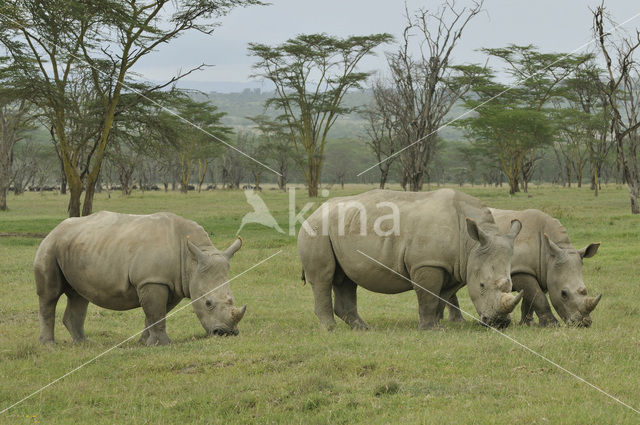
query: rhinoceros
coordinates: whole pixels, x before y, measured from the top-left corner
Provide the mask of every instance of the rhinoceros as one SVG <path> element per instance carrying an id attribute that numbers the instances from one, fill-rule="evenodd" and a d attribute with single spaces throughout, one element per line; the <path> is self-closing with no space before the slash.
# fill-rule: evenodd
<path id="1" fill-rule="evenodd" d="M 62 320 L 75 342 L 85 340 L 84 325 L 88 302 L 113 310 L 126 310 L 141 307 L 145 314 L 145 329 L 139 341 L 148 345 L 163 345 L 171 343 L 165 329 L 165 315 L 184 298 L 193 298 L 193 309 L 208 334 L 238 334 L 237 325 L 246 311 L 246 306 L 237 309 L 227 281 L 230 257 L 243 245 L 240 237 L 226 250 L 222 252 L 213 247 L 206 231 L 196 223 L 170 213 L 158 213 L 147 215 L 131 215 L 104 211 L 84 217 L 66 219 L 50 232 L 38 248 L 34 262 L 35 279 L 39 301 L 40 343 L 54 342 L 55 307 L 63 292 L 67 297 L 67 306 Z"/>
<path id="2" fill-rule="evenodd" d="M 490 209 L 500 229 L 506 229 L 511 221 L 517 219 L 524 225 L 515 242 L 512 271 L 513 290 L 524 290 L 524 296 L 521 308 L 521 324 L 530 324 L 533 320 L 533 312 L 537 315 L 541 326 L 555 325 L 557 321 L 545 296 L 547 292 L 556 311 L 568 325 L 589 327 L 592 322 L 590 315 L 601 299 L 601 294 L 596 297 L 589 297 L 582 276 L 582 267 L 583 259 L 592 257 L 597 253 L 600 243 L 592 243 L 577 251 L 571 244 L 567 231 L 558 220 L 538 210 L 532 209 L 518 211 Z M 450 316 L 455 319 L 460 319 L 457 309 L 450 309 Z M 451 300 L 452 304 L 457 305 L 457 299 L 454 294 Z"/>
<path id="3" fill-rule="evenodd" d="M 520 222 L 514 219 L 507 234 L 500 234 L 489 210 L 477 198 L 449 189 L 443 189 L 432 192 L 412 193 L 384 190 L 374 190 L 355 196 L 336 198 L 327 201 L 305 221 L 298 235 L 298 248 L 303 268 L 303 278 L 311 284 L 315 302 L 315 313 L 324 327 L 332 330 L 335 326 L 334 313 L 354 329 L 365 329 L 369 328 L 357 312 L 356 289 L 360 286 L 374 292 L 389 294 L 405 292 L 412 289 L 417 292 L 421 330 L 437 326 L 439 319 L 440 297 L 447 299 L 465 283 L 482 321 L 490 326 L 505 327 L 510 323 L 509 315 L 523 295 L 511 295 L 510 262 L 513 251 L 513 242 L 521 227 Z M 331 290 L 336 298 L 332 306 Z"/>

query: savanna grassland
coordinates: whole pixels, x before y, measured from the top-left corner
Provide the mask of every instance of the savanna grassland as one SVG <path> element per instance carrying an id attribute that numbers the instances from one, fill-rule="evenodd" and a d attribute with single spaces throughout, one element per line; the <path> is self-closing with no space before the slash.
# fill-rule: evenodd
<path id="1" fill-rule="evenodd" d="M 444 322 L 439 330 L 418 331 L 417 301 L 414 292 L 391 296 L 359 291 L 360 314 L 374 329 L 367 332 L 352 332 L 342 321 L 331 334 L 323 330 L 313 313 L 311 288 L 302 285 L 295 238 L 252 223 L 241 231 L 245 244 L 231 261 L 231 277 L 279 251 L 277 256 L 231 282 L 236 303 L 249 305 L 238 337 L 203 338 L 205 333 L 190 306 L 168 318 L 167 327 L 172 346 L 147 348 L 132 339 L 0 416 L 0 423 L 15 424 L 50 423 L 139 423 L 162 424 L 195 423 L 337 423 L 619 424 L 640 422 L 639 415 L 502 336 L 468 319 L 464 324 Z M 506 209 L 538 208 L 558 218 L 567 228 L 575 247 L 598 241 L 603 242 L 596 257 L 584 261 L 584 277 L 591 295 L 603 292 L 603 299 L 592 315 L 594 322 L 590 329 L 525 327 L 517 325 L 520 313 L 504 333 L 635 408 L 640 409 L 640 217 L 630 215 L 626 189 L 610 185 L 596 199 L 588 188 L 532 187 L 528 194 L 509 197 L 506 189 L 462 188 L 491 206 Z M 86 322 L 87 343 L 75 345 L 61 322 L 66 297 L 57 306 L 56 345 L 38 346 L 37 299 L 31 265 L 41 237 L 0 237 L 0 411 L 143 329 L 142 310 L 115 312 L 90 305 Z M 233 240 L 243 215 L 251 210 L 242 191 L 215 191 L 203 193 L 135 193 L 131 196 L 97 194 L 93 209 L 137 213 L 170 211 L 199 222 L 208 232 L 217 248 L 226 248 Z M 7 199 L 11 211 L 0 214 L 0 233 L 44 235 L 65 217 L 67 198 L 56 194 L 28 194 Z M 261 195 L 280 225 L 288 229 L 288 194 L 267 189 Z M 332 189 L 331 196 L 359 193 L 370 187 L 352 185 L 341 191 Z M 464 288 L 460 293 L 462 310 L 476 314 Z M 297 210 L 309 201 L 301 188 L 297 190 Z"/>

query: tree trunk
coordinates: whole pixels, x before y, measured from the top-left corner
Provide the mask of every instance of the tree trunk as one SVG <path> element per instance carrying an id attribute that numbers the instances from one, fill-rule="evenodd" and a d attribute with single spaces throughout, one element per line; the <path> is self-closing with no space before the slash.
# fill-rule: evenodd
<path id="1" fill-rule="evenodd" d="M 101 193 L 102 191 L 102 173 L 100 173 L 96 182 L 96 187 L 95 192 L 97 193 Z"/>
<path id="2" fill-rule="evenodd" d="M 582 171 L 580 168 L 577 172 L 577 184 L 578 188 L 581 188 L 582 186 Z"/>
<path id="3" fill-rule="evenodd" d="M 10 182 L 10 167 L 11 165 L 10 160 L 5 163 L 0 165 L 0 211 L 6 211 L 7 207 L 6 200 Z M 3 160 L 7 160 L 4 157 Z"/>
<path id="4" fill-rule="evenodd" d="M 95 195 L 96 181 L 88 181 L 87 184 L 86 191 L 83 204 L 82 215 L 87 216 L 91 214 L 92 212 L 94 196 Z"/>
<path id="5" fill-rule="evenodd" d="M 509 193 L 510 195 L 514 195 L 515 193 L 520 192 L 518 177 L 513 177 L 508 179 L 509 187 L 510 188 Z"/>
<path id="6" fill-rule="evenodd" d="M 628 184 L 632 214 L 640 214 L 640 205 L 638 199 L 640 195 L 640 185 L 636 182 L 632 182 L 634 183 L 629 182 Z"/>
<path id="7" fill-rule="evenodd" d="M 8 188 L 6 187 L 0 187 L 0 211 L 5 211 L 7 210 L 7 206 L 6 201 Z"/>
<path id="8" fill-rule="evenodd" d="M 407 177 L 409 177 L 408 181 L 409 183 L 409 190 L 413 192 L 417 192 L 421 190 L 422 188 L 423 173 L 419 172 Z"/>
<path id="9" fill-rule="evenodd" d="M 384 189 L 385 187 L 388 176 L 388 168 L 385 170 L 381 170 L 380 180 L 380 184 L 379 185 L 380 189 Z"/>
<path id="10" fill-rule="evenodd" d="M 313 198 L 318 197 L 318 191 L 320 179 L 320 173 L 321 161 L 316 159 L 312 159 L 309 163 L 307 175 L 306 177 L 308 189 L 308 195 Z"/>
<path id="11" fill-rule="evenodd" d="M 316 178 L 312 179 L 314 180 L 309 181 L 308 186 L 308 196 L 313 198 L 314 197 L 318 197 L 318 183 Z"/>
<path id="12" fill-rule="evenodd" d="M 77 181 L 69 181 L 69 188 L 70 196 L 69 200 L 68 209 L 69 217 L 80 217 L 80 208 L 81 204 L 80 199 L 82 192 L 82 183 L 78 178 Z"/>

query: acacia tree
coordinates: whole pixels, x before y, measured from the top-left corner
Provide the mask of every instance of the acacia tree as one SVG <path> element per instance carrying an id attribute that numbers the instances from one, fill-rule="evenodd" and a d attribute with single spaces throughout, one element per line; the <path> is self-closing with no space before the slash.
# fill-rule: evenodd
<path id="1" fill-rule="evenodd" d="M 249 52 L 260 60 L 253 67 L 258 72 L 254 75 L 274 82 L 276 95 L 268 100 L 267 106 L 272 106 L 282 112 L 280 118 L 287 126 L 296 150 L 296 157 L 303 172 L 308 189 L 309 196 L 317 198 L 327 134 L 339 115 L 348 113 L 356 109 L 343 106 L 341 101 L 348 90 L 361 87 L 362 83 L 369 77 L 370 73 L 357 71 L 357 65 L 363 57 L 373 53 L 373 49 L 381 44 L 393 40 L 391 35 L 385 33 L 365 36 L 351 36 L 344 39 L 323 34 L 300 35 L 274 47 L 258 43 L 249 43 Z"/>
<path id="2" fill-rule="evenodd" d="M 480 13 L 483 1 L 475 2 L 472 7 L 458 10 L 454 1 L 448 1 L 440 9 L 433 11 L 420 9 L 413 15 L 406 11 L 407 23 L 403 32 L 403 40 L 397 51 L 387 55 L 390 77 L 386 85 L 388 89 L 379 91 L 376 102 L 385 104 L 384 108 L 378 108 L 379 112 L 387 114 L 393 124 L 398 146 L 402 151 L 400 158 L 404 171 L 402 180 L 409 183 L 410 191 L 421 191 L 424 177 L 428 177 L 429 165 L 436 153 L 438 138 L 437 131 L 441 126 L 445 117 L 457 101 L 470 89 L 481 68 L 476 66 L 452 66 L 451 61 L 453 52 L 462 35 L 464 29 L 473 17 Z M 411 52 L 417 49 L 419 53 L 416 58 Z M 415 47 L 412 39 L 418 39 Z"/>
<path id="3" fill-rule="evenodd" d="M 590 136 L 590 128 L 587 124 L 591 118 L 589 114 L 573 108 L 560 108 L 552 114 L 557 128 L 556 138 L 553 148 L 560 162 L 560 158 L 563 159 L 567 182 L 568 187 L 571 187 L 572 175 L 575 176 L 578 188 L 582 187 L 583 172 L 588 160 L 587 140 Z"/>
<path id="4" fill-rule="evenodd" d="M 13 81 L 16 77 L 12 65 L 5 66 L 5 61 L 2 60 L 0 71 L 0 211 L 5 211 L 7 208 L 6 200 L 7 194 L 12 178 L 12 169 L 14 154 L 14 147 L 23 137 L 25 132 L 29 127 L 30 122 L 34 119 L 33 111 L 24 97 L 24 93 L 16 89 L 13 85 Z"/>
<path id="5" fill-rule="evenodd" d="M 586 156 L 591 168 L 591 188 L 597 197 L 600 187 L 600 179 L 605 161 L 613 143 L 610 137 L 610 129 L 611 119 L 610 108 L 601 78 L 603 71 L 595 64 L 595 59 L 591 58 L 576 69 L 572 77 L 566 79 L 563 83 L 564 92 L 563 97 L 563 103 L 567 103 L 575 118 L 576 129 L 582 129 L 583 136 L 582 140 L 586 152 Z"/>
<path id="6" fill-rule="evenodd" d="M 214 158 L 219 155 L 223 147 L 209 135 L 212 135 L 219 140 L 226 140 L 231 132 L 230 128 L 222 125 L 221 121 L 225 113 L 218 111 L 216 106 L 212 105 L 206 101 L 202 102 L 194 100 L 185 92 L 175 92 L 169 106 L 176 112 L 158 111 L 156 120 L 148 120 L 148 132 L 154 135 L 158 142 L 161 155 L 168 155 L 174 157 L 178 166 L 180 178 L 181 192 L 187 193 L 191 178 L 195 170 L 199 169 L 199 177 L 204 178 Z M 195 124 L 197 128 L 184 121 Z"/>
<path id="7" fill-rule="evenodd" d="M 37 105 L 47 111 L 63 163 L 70 190 L 69 216 L 80 216 L 80 199 L 84 185 L 86 189 L 82 210 L 83 215 L 91 214 L 96 184 L 121 96 L 125 91 L 125 81 L 134 66 L 157 47 L 172 40 L 186 31 L 194 30 L 209 34 L 216 28 L 215 19 L 226 14 L 234 7 L 260 3 L 254 0 L 187 0 L 177 1 L 163 0 L 145 1 L 141 0 L 117 1 L 20 0 L 0 5 L 1 23 L 0 40 L 10 52 L 15 62 L 24 68 L 27 85 L 38 88 Z M 69 86 L 80 71 L 86 76 L 96 101 L 97 131 L 88 144 L 83 144 L 81 153 L 68 135 L 68 111 Z M 174 77 L 170 82 L 151 87 L 149 91 L 159 90 L 190 72 Z M 29 72 L 27 66 L 33 60 L 37 61 L 37 72 Z"/>
<path id="8" fill-rule="evenodd" d="M 640 68 L 634 56 L 640 45 L 640 30 L 636 29 L 632 36 L 621 37 L 616 45 L 611 42 L 611 32 L 607 32 L 604 28 L 605 22 L 608 18 L 605 7 L 601 5 L 593 11 L 594 21 L 594 32 L 598 40 L 600 48 L 605 60 L 608 80 L 604 89 L 613 117 L 611 127 L 615 142 L 619 165 L 622 171 L 623 180 L 628 186 L 632 214 L 640 214 L 640 170 L 639 166 L 640 134 Z M 614 59 L 609 52 L 614 51 Z"/>
<path id="9" fill-rule="evenodd" d="M 236 151 L 231 149 L 229 149 L 224 152 L 220 161 L 222 176 L 222 181 L 223 187 L 239 189 L 241 181 L 245 176 L 245 158 Z M 240 132 L 236 134 L 235 146 L 242 151 L 246 148 L 246 134 Z"/>
<path id="10" fill-rule="evenodd" d="M 579 66 L 592 58 L 591 54 L 575 55 L 559 53 L 547 53 L 541 52 L 533 45 L 524 46 L 512 44 L 502 48 L 486 48 L 481 50 L 491 57 L 499 58 L 507 65 L 506 72 L 514 78 L 519 89 L 517 101 L 521 107 L 525 107 L 532 111 L 543 111 L 551 109 L 552 100 L 561 99 L 564 93 L 563 81 L 571 75 Z M 525 153 L 520 159 L 521 163 L 519 167 L 522 173 L 520 180 L 526 192 L 526 186 L 534 171 L 536 163 L 542 156 L 539 150 L 535 148 Z M 543 147 L 546 143 L 542 140 L 538 143 L 530 145 Z M 519 184 L 515 189 L 519 191 Z M 542 133 L 540 137 L 546 137 Z"/>
<path id="11" fill-rule="evenodd" d="M 526 158 L 535 150 L 552 142 L 553 129 L 545 112 L 530 107 L 521 101 L 525 88 L 517 88 L 507 91 L 505 86 L 494 81 L 495 77 L 489 69 L 482 83 L 474 87 L 474 96 L 466 98 L 465 106 L 470 109 L 475 109 L 476 116 L 457 121 L 456 125 L 465 128 L 476 149 L 485 155 L 496 158 L 509 183 L 511 195 L 519 191 L 523 173 L 523 164 L 527 164 Z"/>
<path id="12" fill-rule="evenodd" d="M 238 146 L 242 146 L 242 150 L 247 153 L 251 157 L 264 157 L 265 152 L 263 140 L 260 140 L 260 136 L 255 132 L 249 130 L 247 131 L 237 131 L 237 138 Z M 256 190 L 261 190 L 260 184 L 262 175 L 265 169 L 259 164 L 248 158 L 240 158 L 242 166 L 249 172 L 253 180 L 253 185 Z"/>
<path id="13" fill-rule="evenodd" d="M 380 180 L 379 185 L 380 189 L 384 189 L 388 178 L 389 171 L 396 158 L 395 154 L 398 144 L 393 118 L 393 114 L 387 110 L 388 104 L 385 100 L 389 98 L 388 92 L 390 89 L 384 85 L 383 81 L 379 80 L 374 83 L 372 89 L 374 100 L 373 104 L 363 112 L 363 116 L 366 120 L 366 132 L 368 137 L 367 144 L 376 156 L 377 165 L 380 170 Z"/>
<path id="14" fill-rule="evenodd" d="M 256 152 L 267 159 L 270 164 L 279 174 L 277 178 L 277 183 L 280 190 L 286 190 L 286 186 L 288 181 L 290 163 L 295 158 L 294 142 L 291 137 L 291 133 L 287 131 L 287 127 L 280 121 L 272 120 L 264 115 L 257 116 L 248 118 L 254 122 L 260 139 L 259 148 Z"/>

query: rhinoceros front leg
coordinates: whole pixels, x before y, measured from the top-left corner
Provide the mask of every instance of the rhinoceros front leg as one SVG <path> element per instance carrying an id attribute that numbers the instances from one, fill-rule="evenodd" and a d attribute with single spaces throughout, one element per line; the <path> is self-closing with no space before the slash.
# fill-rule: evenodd
<path id="1" fill-rule="evenodd" d="M 138 291 L 139 300 L 145 314 L 145 331 L 149 333 L 146 342 L 146 346 L 163 345 L 168 345 L 171 341 L 166 333 L 166 323 L 165 318 L 167 310 L 167 302 L 169 298 L 169 290 L 166 285 L 149 283 L 143 285 Z M 144 335 L 144 331 L 141 339 Z"/>
<path id="2" fill-rule="evenodd" d="M 536 278 L 527 274 L 516 274 L 512 276 L 513 290 L 517 291 L 524 290 L 524 294 L 521 309 L 521 320 L 520 324 L 524 324 L 529 325 L 533 323 L 533 317 L 534 311 L 538 318 L 541 326 L 548 326 L 558 324 L 545 295 Z"/>
<path id="3" fill-rule="evenodd" d="M 65 291 L 67 298 L 67 306 L 63 318 L 63 323 L 73 338 L 74 343 L 78 343 L 84 341 L 86 338 L 84 331 L 84 326 L 88 305 L 88 301 L 80 295 L 72 288 L 68 287 Z"/>
<path id="4" fill-rule="evenodd" d="M 369 327 L 358 314 L 357 307 L 357 284 L 345 276 L 342 280 L 342 282 L 334 282 L 333 286 L 334 298 L 334 310 L 337 316 L 347 323 L 352 329 L 363 330 L 369 329 Z"/>
<path id="5" fill-rule="evenodd" d="M 419 314 L 420 318 L 419 329 L 430 329 L 436 327 L 439 322 L 438 310 L 441 301 L 440 295 L 445 278 L 445 274 L 443 270 L 439 268 L 429 267 L 422 267 L 416 271 L 411 275 L 411 279 L 418 298 Z"/>

